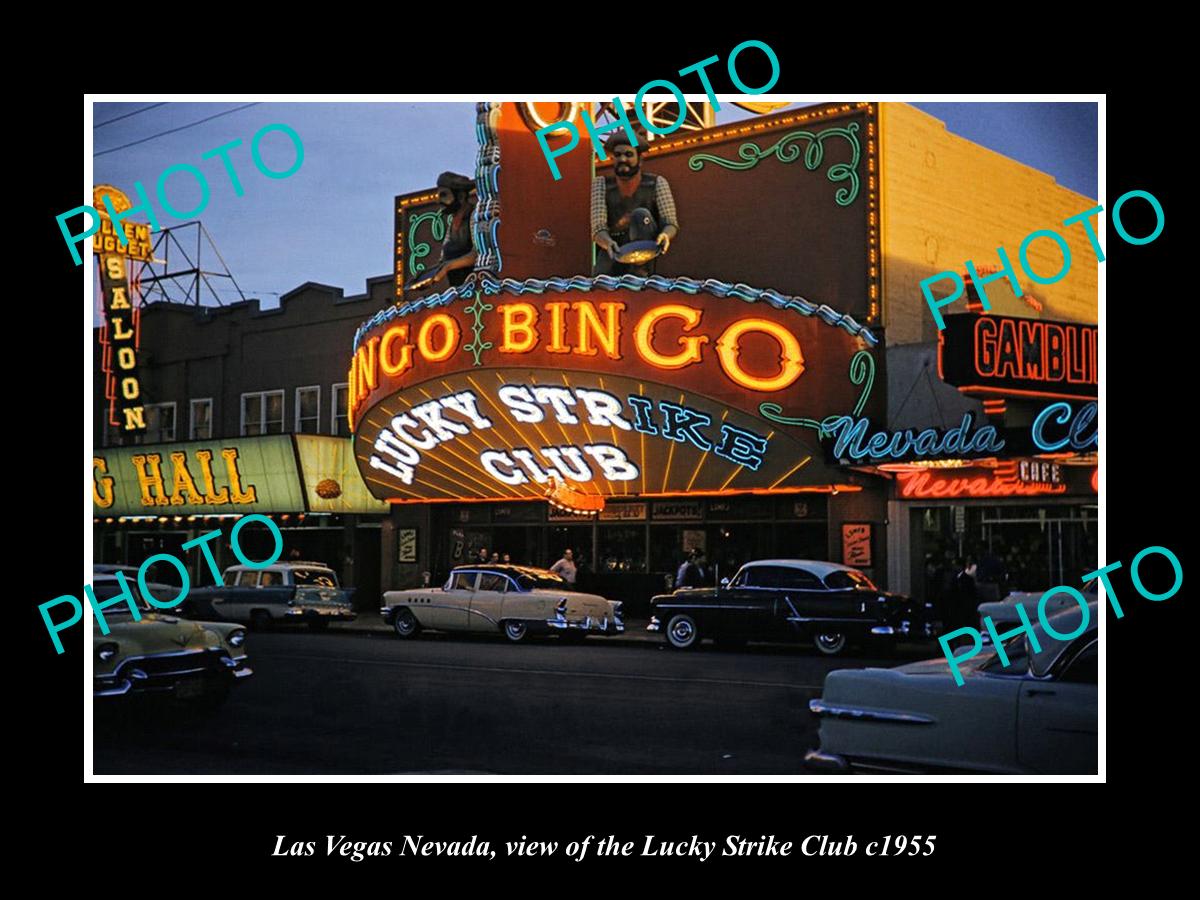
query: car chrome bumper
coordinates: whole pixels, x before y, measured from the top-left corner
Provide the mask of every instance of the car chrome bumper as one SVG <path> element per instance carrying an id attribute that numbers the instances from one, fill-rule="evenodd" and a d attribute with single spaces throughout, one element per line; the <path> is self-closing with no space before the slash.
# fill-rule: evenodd
<path id="1" fill-rule="evenodd" d="M 226 678 L 232 683 L 251 676 L 254 671 L 248 666 L 248 655 L 231 657 L 220 651 L 207 650 L 203 651 L 186 651 L 127 658 L 113 674 L 94 677 L 94 698 L 116 697 L 131 694 L 174 693 L 180 684 L 200 680 Z"/>
<path id="2" fill-rule="evenodd" d="M 837 774 L 849 772 L 849 765 L 843 757 L 833 754 L 822 753 L 818 748 L 807 752 L 804 758 L 804 765 L 813 771 L 826 772 Z"/>
<path id="3" fill-rule="evenodd" d="M 656 616 L 651 618 L 647 626 L 647 631 L 656 632 L 660 631 L 662 626 L 660 620 Z"/>
<path id="4" fill-rule="evenodd" d="M 299 608 L 289 608 L 284 615 L 285 620 L 301 618 L 340 621 L 354 621 L 358 614 L 342 609 L 308 608 Z"/>
<path id="5" fill-rule="evenodd" d="M 557 613 L 554 618 L 546 619 L 546 624 L 550 629 L 559 630 L 580 630 L 605 634 L 618 634 L 624 631 L 623 621 L 618 617 L 611 619 L 606 616 L 598 620 L 589 616 L 581 620 L 568 620 L 562 613 Z"/>

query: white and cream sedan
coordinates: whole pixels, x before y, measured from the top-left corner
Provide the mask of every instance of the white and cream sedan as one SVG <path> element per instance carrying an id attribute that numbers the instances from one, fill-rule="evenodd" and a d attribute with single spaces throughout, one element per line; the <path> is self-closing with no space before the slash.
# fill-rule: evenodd
<path id="1" fill-rule="evenodd" d="M 582 639 L 590 634 L 611 636 L 625 631 L 620 604 L 597 595 L 577 592 L 561 577 L 547 570 L 513 565 L 475 565 L 454 568 L 444 587 L 385 592 L 380 614 L 400 638 L 410 639 L 426 628 L 444 631 L 499 632 L 513 642 L 522 641 L 527 635 L 556 633 L 567 639 Z"/>
<path id="2" fill-rule="evenodd" d="M 820 746 L 804 757 L 808 768 L 830 772 L 857 770 L 902 773 L 981 772 L 1015 774 L 1096 774 L 1098 751 L 1098 647 L 1097 610 L 1095 601 L 1088 603 L 1089 624 L 1078 636 L 1064 642 L 1051 637 L 1039 621 L 1033 626 L 1040 650 L 1034 652 L 1026 634 L 1017 634 L 1003 643 L 1010 664 L 1004 667 L 994 646 L 959 664 L 964 684 L 957 685 L 945 657 L 888 669 L 835 670 L 827 675 L 822 696 L 810 702 L 810 710 L 820 718 Z M 1078 631 L 1082 614 L 1078 604 L 1049 618 L 1050 625 L 1061 635 Z"/>

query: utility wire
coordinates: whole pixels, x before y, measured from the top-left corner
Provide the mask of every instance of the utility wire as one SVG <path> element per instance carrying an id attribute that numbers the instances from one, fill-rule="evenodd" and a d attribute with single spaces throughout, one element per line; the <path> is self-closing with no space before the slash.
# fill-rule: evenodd
<path id="1" fill-rule="evenodd" d="M 96 129 L 104 126 L 158 107 L 165 105 L 165 103 L 156 103 L 138 110 L 124 114 L 94 125 L 93 128 Z"/>
<path id="2" fill-rule="evenodd" d="M 100 156 L 150 141 L 156 138 L 177 132 L 250 107 L 257 105 L 259 103 L 249 103 L 205 118 L 134 141 L 117 147 L 94 153 L 94 157 Z"/>

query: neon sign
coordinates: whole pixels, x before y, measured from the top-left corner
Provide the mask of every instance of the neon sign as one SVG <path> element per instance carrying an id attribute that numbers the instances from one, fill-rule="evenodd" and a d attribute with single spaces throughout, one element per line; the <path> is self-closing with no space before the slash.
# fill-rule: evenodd
<path id="1" fill-rule="evenodd" d="M 348 376 L 355 457 L 364 482 L 375 498 L 391 502 L 541 499 L 553 479 L 585 495 L 674 496 L 693 493 L 784 492 L 830 488 L 844 479 L 827 468 L 811 423 L 846 413 L 881 418 L 883 401 L 868 390 L 878 338 L 845 313 L 770 290 L 685 278 L 610 276 L 515 280 L 477 271 L 461 286 L 382 310 L 358 330 Z"/>
<path id="2" fill-rule="evenodd" d="M 959 457 L 977 454 L 992 457 L 1004 449 L 1005 441 L 999 438 L 994 426 L 986 425 L 972 433 L 974 414 L 967 412 L 960 425 L 940 434 L 936 428 L 924 429 L 914 436 L 912 430 L 890 433 L 880 430 L 867 439 L 869 421 L 865 418 L 855 419 L 848 415 L 827 420 L 822 424 L 825 432 L 836 439 L 833 454 L 837 459 L 852 458 L 855 462 L 874 459 L 928 458 L 938 456 L 952 456 Z"/>
<path id="3" fill-rule="evenodd" d="M 991 469 L 981 468 L 947 470 L 925 469 L 897 473 L 898 498 L 905 499 L 1041 496 L 1083 492 L 1087 491 L 1075 476 L 1081 467 L 1065 467 L 1044 472 L 1050 480 L 1041 480 L 1040 461 L 1024 461 L 1025 469 L 1021 470 L 1022 460 L 1009 460 Z M 1095 491 L 1095 468 L 1086 475 L 1091 491 Z"/>
<path id="4" fill-rule="evenodd" d="M 1014 396 L 1029 395 L 1093 400 L 1097 395 L 1098 364 L 1097 325 L 966 313 L 948 316 L 946 327 L 939 335 L 939 372 L 944 382 L 957 386 L 965 393 L 995 393 Z"/>
<path id="5" fill-rule="evenodd" d="M 1098 435 L 1097 406 L 1096 402 L 1089 403 L 1074 411 L 1067 402 L 1058 402 L 1049 405 L 1038 414 L 1032 426 L 1032 439 L 1037 448 L 1044 452 L 1055 452 L 1063 450 L 1069 445 L 1072 450 L 1085 451 L 1098 447 Z M 1049 438 L 1050 424 L 1069 426 L 1065 430 L 1057 429 L 1066 435 L 1056 439 Z"/>
<path id="6" fill-rule="evenodd" d="M 651 307 L 633 318 L 625 302 L 584 300 L 575 302 L 557 301 L 501 303 L 494 307 L 500 322 L 494 345 L 496 353 L 510 357 L 540 353 L 621 361 L 631 355 L 640 363 L 657 370 L 679 370 L 714 359 L 722 377 L 737 387 L 768 394 L 792 386 L 806 370 L 800 341 L 791 330 L 767 318 L 750 317 L 733 320 L 715 334 L 701 330 L 706 311 L 693 305 L 669 303 Z M 364 341 L 353 356 L 349 376 L 352 422 L 372 391 L 385 381 L 427 377 L 463 349 L 464 331 L 474 331 L 450 312 L 436 312 L 418 324 L 397 323 Z M 705 353 L 705 345 L 712 345 L 711 355 Z"/>

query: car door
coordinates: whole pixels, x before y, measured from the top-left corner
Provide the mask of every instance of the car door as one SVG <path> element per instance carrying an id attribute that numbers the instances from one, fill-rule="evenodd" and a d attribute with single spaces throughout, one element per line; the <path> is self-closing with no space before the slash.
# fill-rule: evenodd
<path id="1" fill-rule="evenodd" d="M 775 611 L 776 627 L 790 636 L 803 637 L 808 635 L 810 624 L 831 618 L 845 618 L 839 614 L 837 605 L 829 603 L 831 593 L 817 575 L 807 569 L 796 567 L 780 568 L 776 581 L 777 606 Z"/>
<path id="2" fill-rule="evenodd" d="M 468 626 L 468 613 L 476 581 L 479 573 L 475 571 L 454 571 L 451 576 L 446 589 L 432 594 L 432 603 L 422 604 L 415 610 L 422 625 L 433 628 L 449 630 L 466 630 Z"/>
<path id="3" fill-rule="evenodd" d="M 257 590 L 259 571 L 250 569 L 236 570 L 234 580 L 224 579 L 233 589 L 220 593 L 213 601 L 214 610 L 223 618 L 232 621 L 246 623 L 249 619 L 249 612 Z"/>
<path id="4" fill-rule="evenodd" d="M 768 640 L 776 636 L 780 628 L 776 612 L 779 587 L 781 580 L 780 567 L 756 565 L 744 567 L 737 575 L 728 592 L 721 592 L 717 598 L 717 619 L 721 633 L 742 638 Z"/>
<path id="5" fill-rule="evenodd" d="M 507 577 L 498 573 L 481 572 L 471 599 L 468 622 L 469 629 L 473 631 L 490 632 L 497 630 L 505 595 L 511 586 Z"/>
<path id="6" fill-rule="evenodd" d="M 1097 679 L 1098 645 L 1094 637 L 1077 651 L 1058 675 L 1043 679 L 1029 677 L 1022 681 L 1018 704 L 1017 738 L 1019 762 L 1034 771 L 1052 774 L 1085 774 L 1098 772 L 1098 694 Z"/>

